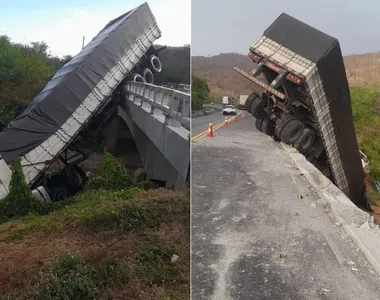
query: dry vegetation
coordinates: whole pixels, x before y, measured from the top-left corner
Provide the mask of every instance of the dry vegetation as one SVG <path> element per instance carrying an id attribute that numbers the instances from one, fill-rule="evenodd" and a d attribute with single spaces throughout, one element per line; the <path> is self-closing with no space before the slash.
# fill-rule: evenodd
<path id="1" fill-rule="evenodd" d="M 144 189 L 125 181 L 119 162 L 106 155 L 105 163 L 101 164 L 87 188 L 75 197 L 48 214 L 41 215 L 33 213 L 4 222 L 0 226 L 0 299 L 26 299 L 56 300 L 73 299 L 142 299 L 147 300 L 188 299 L 189 291 L 189 193 L 185 191 L 176 191 L 168 189 Z"/>

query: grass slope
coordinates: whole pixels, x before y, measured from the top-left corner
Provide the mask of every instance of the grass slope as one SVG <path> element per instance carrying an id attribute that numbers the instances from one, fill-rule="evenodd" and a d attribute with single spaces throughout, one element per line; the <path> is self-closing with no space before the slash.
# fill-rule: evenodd
<path id="1" fill-rule="evenodd" d="M 189 193 L 185 191 L 175 191 L 168 189 L 144 189 L 135 185 L 129 177 L 128 173 L 116 159 L 107 154 L 102 165 L 89 181 L 88 187 L 63 205 L 58 206 L 48 214 L 29 213 L 23 216 L 17 216 L 0 224 L 0 299 L 39 299 L 43 300 L 86 299 L 188 299 L 189 291 Z"/>

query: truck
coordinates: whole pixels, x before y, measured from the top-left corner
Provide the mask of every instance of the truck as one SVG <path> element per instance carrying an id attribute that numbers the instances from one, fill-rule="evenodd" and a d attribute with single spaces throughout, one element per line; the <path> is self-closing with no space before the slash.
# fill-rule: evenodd
<path id="1" fill-rule="evenodd" d="M 222 104 L 225 105 L 226 105 L 230 104 L 229 97 L 227 96 L 223 96 L 222 100 Z"/>
<path id="2" fill-rule="evenodd" d="M 245 110 L 245 103 L 249 95 L 240 95 L 239 97 L 239 101 L 237 107 L 239 108 L 237 109 L 244 110 Z"/>
<path id="3" fill-rule="evenodd" d="M 245 103 L 245 108 L 255 119 L 256 128 L 276 140 L 294 147 L 301 153 L 335 184 L 354 204 L 365 210 L 369 209 L 366 193 L 365 175 L 356 137 L 352 112 L 350 93 L 340 45 L 337 39 L 318 30 L 283 12 L 264 32 L 262 36 L 249 48 L 248 56 L 257 67 L 253 74 L 236 67 L 235 71 L 253 84 L 252 91 Z"/>
<path id="4" fill-rule="evenodd" d="M 23 112 L 7 125 L 4 131 L 0 133 L 0 200 L 8 194 L 12 173 L 9 166 L 14 158 L 20 157 L 25 178 L 35 196 L 43 201 L 59 201 L 69 197 L 83 188 L 87 180 L 85 172 L 78 165 L 90 155 L 84 147 L 90 139 L 98 141 L 102 131 L 116 113 L 122 87 L 129 81 L 153 83 L 155 73 L 161 72 L 162 66 L 157 53 L 163 49 L 157 49 L 153 44 L 162 34 L 147 2 L 110 21 L 74 58 L 60 69 Z M 52 170 L 54 163 L 56 168 Z"/>

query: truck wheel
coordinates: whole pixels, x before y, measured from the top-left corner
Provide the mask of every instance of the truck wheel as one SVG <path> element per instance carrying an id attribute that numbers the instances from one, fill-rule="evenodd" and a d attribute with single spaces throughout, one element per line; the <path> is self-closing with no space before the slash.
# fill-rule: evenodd
<path id="1" fill-rule="evenodd" d="M 152 69 L 155 73 L 160 73 L 162 70 L 162 65 L 160 59 L 155 55 L 151 55 L 149 59 L 150 61 L 150 65 Z"/>
<path id="2" fill-rule="evenodd" d="M 303 123 L 301 121 L 297 120 L 293 120 L 289 122 L 288 122 L 282 131 L 280 137 L 283 142 L 289 145 L 294 144 L 302 135 L 305 128 Z"/>
<path id="3" fill-rule="evenodd" d="M 51 190 L 50 195 L 53 202 L 55 202 L 62 201 L 67 199 L 72 195 L 68 189 L 66 187 L 58 186 L 59 187 L 55 187 Z"/>
<path id="4" fill-rule="evenodd" d="M 72 165 L 65 168 L 65 173 L 69 184 L 72 190 L 75 192 L 82 190 L 85 186 L 87 182 L 87 177 L 85 173 L 79 166 L 75 165 Z"/>
<path id="5" fill-rule="evenodd" d="M 297 143 L 297 147 L 296 147 L 299 152 L 303 154 L 308 152 L 310 150 L 313 145 L 315 136 L 314 131 L 313 131 L 309 129 L 305 129 L 298 141 Z"/>
<path id="6" fill-rule="evenodd" d="M 290 121 L 296 120 L 298 119 L 294 116 L 289 114 L 282 117 L 282 118 L 278 120 L 276 125 L 275 128 L 275 136 L 279 138 L 281 137 L 281 134 L 283 130 Z"/>
<path id="7" fill-rule="evenodd" d="M 255 124 L 256 129 L 261 132 L 263 130 L 261 130 L 263 119 L 263 118 L 259 119 L 256 119 Z"/>
<path id="8" fill-rule="evenodd" d="M 134 73 L 132 79 L 133 77 L 133 81 L 138 82 L 146 83 L 145 78 L 141 75 L 138 73 Z"/>
<path id="9" fill-rule="evenodd" d="M 260 97 L 256 97 L 251 104 L 251 105 L 249 112 L 257 119 L 264 118 L 266 115 L 264 108 L 266 106 L 266 102 Z"/>
<path id="10" fill-rule="evenodd" d="M 143 72 L 143 76 L 145 80 L 148 84 L 153 84 L 154 82 L 154 77 L 153 73 L 149 68 L 145 68 Z"/>
<path id="11" fill-rule="evenodd" d="M 273 136 L 274 134 L 274 124 L 272 120 L 267 116 L 263 118 L 261 124 L 261 131 L 266 134 L 270 136 Z"/>
<path id="12" fill-rule="evenodd" d="M 253 100 L 259 96 L 254 92 L 250 94 L 246 100 L 245 104 L 244 105 L 244 109 L 249 112 L 250 112 L 250 110 Z"/>

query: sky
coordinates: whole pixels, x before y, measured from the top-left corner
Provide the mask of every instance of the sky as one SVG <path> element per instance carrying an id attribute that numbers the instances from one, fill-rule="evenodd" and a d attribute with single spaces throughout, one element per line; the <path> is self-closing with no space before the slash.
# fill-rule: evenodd
<path id="1" fill-rule="evenodd" d="M 247 54 L 250 46 L 262 35 L 264 31 L 280 14 L 284 12 L 338 39 L 342 49 L 343 55 L 358 54 L 380 51 L 380 1 L 376 0 L 274 0 L 267 1 L 259 0 L 237 0 L 233 1 L 207 0 L 192 0 L 192 21 L 191 42 L 192 56 L 202 55 L 206 56 L 229 52 Z"/>
<path id="2" fill-rule="evenodd" d="M 6 0 L 0 0 L 0 35 L 6 35 L 10 37 L 12 42 L 21 43 L 29 43 L 35 41 L 43 41 L 47 43 L 52 55 L 62 56 L 67 55 L 75 55 L 79 53 L 82 47 L 83 35 L 87 44 L 109 21 L 142 4 L 144 0 L 44 0 L 16 0 L 12 1 Z M 148 3 L 162 33 L 162 37 L 155 42 L 162 45 L 177 46 L 182 46 L 191 42 L 191 7 L 190 0 L 149 0 Z"/>

